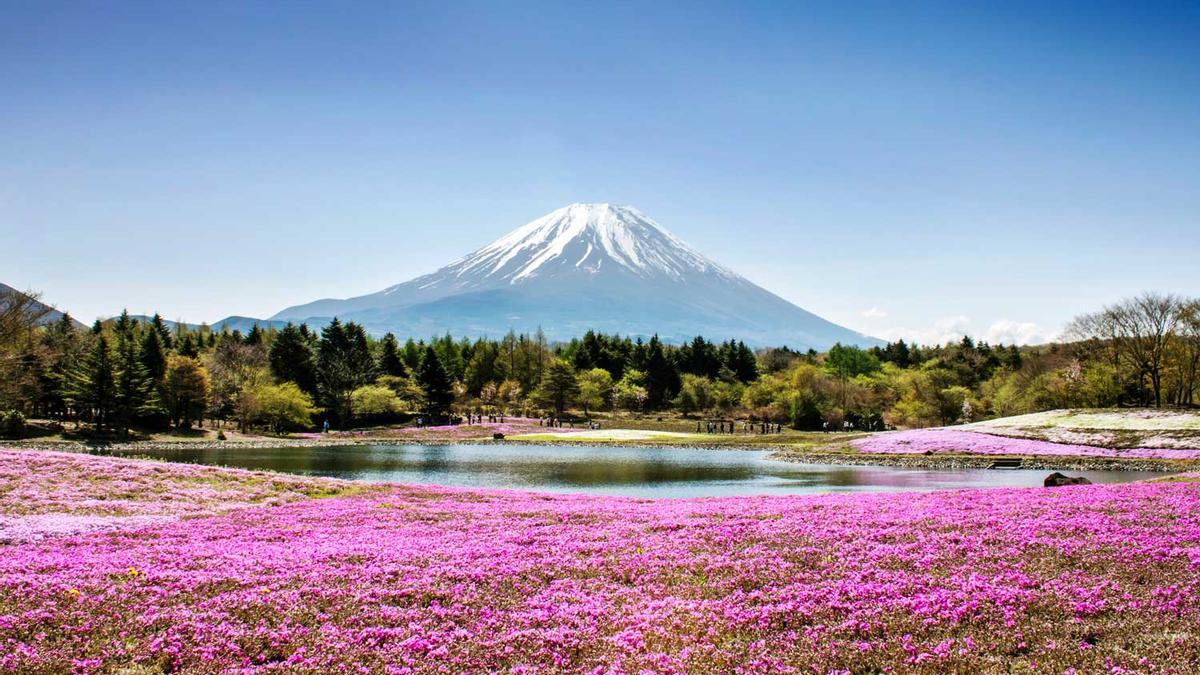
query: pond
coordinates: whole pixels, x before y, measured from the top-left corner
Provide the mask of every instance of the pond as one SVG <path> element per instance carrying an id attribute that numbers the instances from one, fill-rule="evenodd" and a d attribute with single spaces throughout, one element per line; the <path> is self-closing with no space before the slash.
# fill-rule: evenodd
<path id="1" fill-rule="evenodd" d="M 654 498 L 885 491 L 910 491 L 982 487 L 1024 487 L 1041 485 L 1048 470 L 950 470 L 792 463 L 768 458 L 769 451 L 726 451 L 684 448 L 635 448 L 606 446 L 500 445 L 387 445 L 226 449 L 168 449 L 137 453 L 174 461 L 371 481 L 614 495 Z M 1144 472 L 1088 471 L 1069 473 L 1086 476 L 1094 482 L 1124 482 L 1162 475 Z"/>

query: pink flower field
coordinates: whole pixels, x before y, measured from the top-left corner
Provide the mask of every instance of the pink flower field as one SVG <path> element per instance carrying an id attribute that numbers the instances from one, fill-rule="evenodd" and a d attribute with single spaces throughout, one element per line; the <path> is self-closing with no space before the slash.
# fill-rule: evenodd
<path id="1" fill-rule="evenodd" d="M 852 446 L 863 453 L 876 454 L 933 454 L 940 453 L 1043 456 L 1080 456 L 1143 459 L 1200 459 L 1200 449 L 1158 448 L 1133 448 L 1115 449 L 1086 445 L 1056 443 L 1042 440 L 994 435 L 982 432 L 944 428 L 933 428 L 876 434 L 851 441 Z"/>
<path id="2" fill-rule="evenodd" d="M 186 516 L 209 515 L 253 505 L 270 505 L 361 489 L 341 481 L 293 477 L 285 475 L 148 461 L 135 461 L 70 453 L 0 450 L 0 544 L 27 541 L 49 536 L 176 520 Z"/>
<path id="3" fill-rule="evenodd" d="M 0 670 L 8 672 L 513 672 L 520 673 L 1013 672 L 1196 672 L 1200 667 L 1200 485 L 1166 482 L 1042 489 L 1004 489 L 911 494 L 652 500 L 396 486 L 350 495 L 237 508 L 221 514 L 0 545 Z M 70 475 L 131 474 L 161 469 L 159 496 L 192 490 L 194 467 L 7 451 L 0 512 L 24 513 L 26 500 L 70 509 L 74 486 L 43 478 L 49 464 L 70 463 Z"/>

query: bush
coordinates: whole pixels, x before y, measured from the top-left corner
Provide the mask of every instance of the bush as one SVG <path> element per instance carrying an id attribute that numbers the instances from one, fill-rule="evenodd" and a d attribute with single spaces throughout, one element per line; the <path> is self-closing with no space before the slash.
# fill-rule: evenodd
<path id="1" fill-rule="evenodd" d="M 14 410 L 0 412 L 0 438 L 13 439 L 24 438 L 26 431 L 26 420 L 24 416 L 20 411 Z"/>
<path id="2" fill-rule="evenodd" d="M 361 419 L 387 419 L 402 411 L 403 407 L 401 400 L 393 390 L 387 386 L 380 384 L 359 386 L 351 394 L 351 408 L 355 417 Z"/>
<path id="3" fill-rule="evenodd" d="M 254 417 L 254 422 L 264 422 L 276 433 L 308 426 L 311 422 L 311 416 L 317 412 L 311 397 L 292 382 L 287 382 L 277 385 L 268 385 L 257 388 L 253 393 L 257 406 L 257 413 Z"/>

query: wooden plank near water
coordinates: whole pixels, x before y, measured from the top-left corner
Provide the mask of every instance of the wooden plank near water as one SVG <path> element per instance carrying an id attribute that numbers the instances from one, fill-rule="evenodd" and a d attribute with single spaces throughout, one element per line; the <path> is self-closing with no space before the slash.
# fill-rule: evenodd
<path id="1" fill-rule="evenodd" d="M 1003 458 L 994 460 L 989 468 L 996 469 L 1014 469 L 1021 468 L 1022 464 L 1022 459 L 1018 458 Z"/>

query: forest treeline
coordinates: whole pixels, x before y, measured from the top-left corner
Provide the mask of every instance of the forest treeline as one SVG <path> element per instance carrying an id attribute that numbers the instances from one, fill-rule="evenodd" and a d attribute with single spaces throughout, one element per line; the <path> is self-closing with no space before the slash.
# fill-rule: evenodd
<path id="1" fill-rule="evenodd" d="M 11 294 L 0 299 L 0 434 L 19 435 L 26 418 L 58 420 L 102 434 L 223 424 L 278 432 L 321 427 L 326 420 L 335 428 L 404 422 L 419 414 L 434 420 L 465 412 L 587 417 L 599 411 L 651 412 L 772 421 L 800 429 L 839 428 L 847 422 L 860 429 L 943 425 L 1055 408 L 1194 404 L 1200 363 L 1200 302 L 1168 295 L 1146 294 L 1077 318 L 1068 329 L 1069 342 L 1033 347 L 991 345 L 966 337 L 944 346 L 919 346 L 900 341 L 869 349 L 838 345 L 823 353 L 778 347 L 753 351 L 741 341 L 711 341 L 699 336 L 682 345 L 590 332 L 568 342 L 551 344 L 540 334 L 508 334 L 499 339 L 439 337 L 423 340 L 372 337 L 358 324 L 335 320 L 319 328 L 290 324 L 279 330 L 255 327 L 247 333 L 170 326 L 158 316 L 141 322 L 125 314 L 83 329 L 67 315 L 46 324 L 44 307 L 31 295 Z"/>

